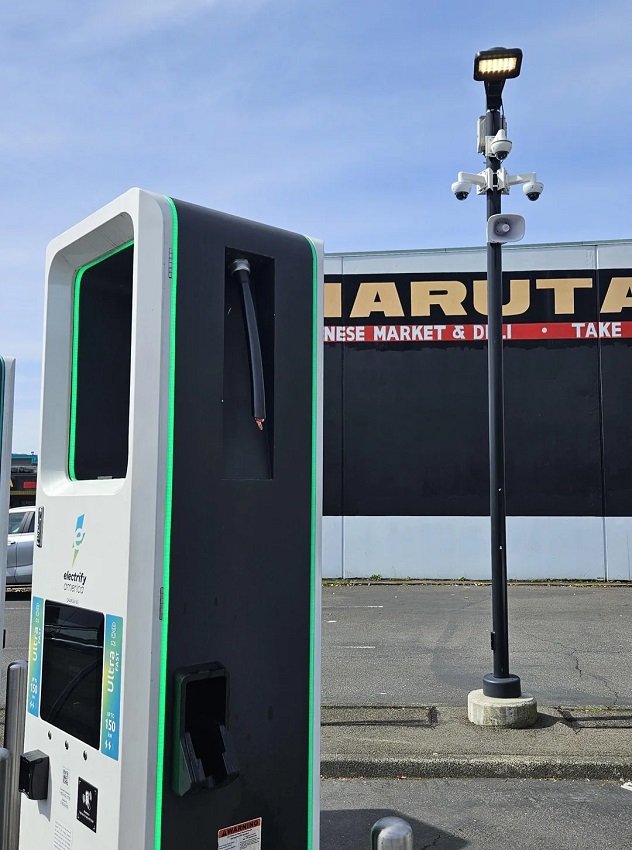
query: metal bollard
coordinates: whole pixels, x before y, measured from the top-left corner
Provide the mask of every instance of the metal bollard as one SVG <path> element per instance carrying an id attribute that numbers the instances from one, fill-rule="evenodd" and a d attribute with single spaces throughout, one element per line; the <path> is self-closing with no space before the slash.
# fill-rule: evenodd
<path id="1" fill-rule="evenodd" d="M 413 850 L 413 834 L 412 829 L 406 821 L 400 818 L 390 816 L 382 818 L 375 823 L 371 831 L 371 850 Z"/>
<path id="2" fill-rule="evenodd" d="M 0 847 L 7 846 L 7 825 L 9 807 L 8 784 L 11 760 L 11 754 L 7 748 L 0 748 Z"/>
<path id="3" fill-rule="evenodd" d="M 8 765 L 5 793 L 6 808 L 4 814 L 3 835 L 4 841 L 2 845 L 3 850 L 19 850 L 19 828 L 21 796 L 18 790 L 20 759 L 23 752 L 26 709 L 28 664 L 24 661 L 15 661 L 10 664 L 7 671 L 7 679 L 4 745 L 11 755 Z"/>

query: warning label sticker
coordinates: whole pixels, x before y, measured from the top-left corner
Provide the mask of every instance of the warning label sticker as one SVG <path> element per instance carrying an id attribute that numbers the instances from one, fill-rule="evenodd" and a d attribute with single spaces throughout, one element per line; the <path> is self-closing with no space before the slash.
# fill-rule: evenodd
<path id="1" fill-rule="evenodd" d="M 218 831 L 218 850 L 260 850 L 261 846 L 261 830 L 262 818 L 256 818 L 240 824 L 223 828 Z"/>

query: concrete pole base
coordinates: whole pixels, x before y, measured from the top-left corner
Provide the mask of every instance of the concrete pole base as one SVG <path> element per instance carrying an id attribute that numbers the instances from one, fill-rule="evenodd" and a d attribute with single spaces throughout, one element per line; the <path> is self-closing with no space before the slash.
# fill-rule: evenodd
<path id="1" fill-rule="evenodd" d="M 533 696 L 524 694 L 520 697 L 512 698 L 499 698 L 486 696 L 481 688 L 470 692 L 468 696 L 468 719 L 476 725 L 515 728 L 527 728 L 533 726 L 537 719 L 537 702 Z"/>

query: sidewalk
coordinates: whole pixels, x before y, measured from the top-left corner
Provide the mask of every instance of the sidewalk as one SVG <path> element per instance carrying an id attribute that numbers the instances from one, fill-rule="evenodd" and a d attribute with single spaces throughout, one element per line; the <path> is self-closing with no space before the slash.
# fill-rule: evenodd
<path id="1" fill-rule="evenodd" d="M 539 718 L 534 728 L 518 730 L 476 726 L 467 720 L 467 707 L 441 706 L 414 707 L 322 707 L 321 775 L 325 778 L 499 778 L 632 780 L 632 707 L 539 707 Z"/>

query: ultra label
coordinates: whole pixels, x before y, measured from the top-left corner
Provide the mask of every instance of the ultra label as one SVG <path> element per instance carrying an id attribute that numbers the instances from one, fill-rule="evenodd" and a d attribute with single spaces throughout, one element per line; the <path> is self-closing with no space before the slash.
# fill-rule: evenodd
<path id="1" fill-rule="evenodd" d="M 42 650 L 43 634 L 43 618 L 44 608 L 43 599 L 39 597 L 32 597 L 31 632 L 29 654 L 29 663 L 28 712 L 35 716 L 39 716 L 41 685 Z"/>
<path id="2" fill-rule="evenodd" d="M 102 698 L 102 713 L 101 752 L 114 760 L 118 760 L 119 756 L 121 690 L 122 664 L 123 618 L 107 614 L 105 623 Z"/>

